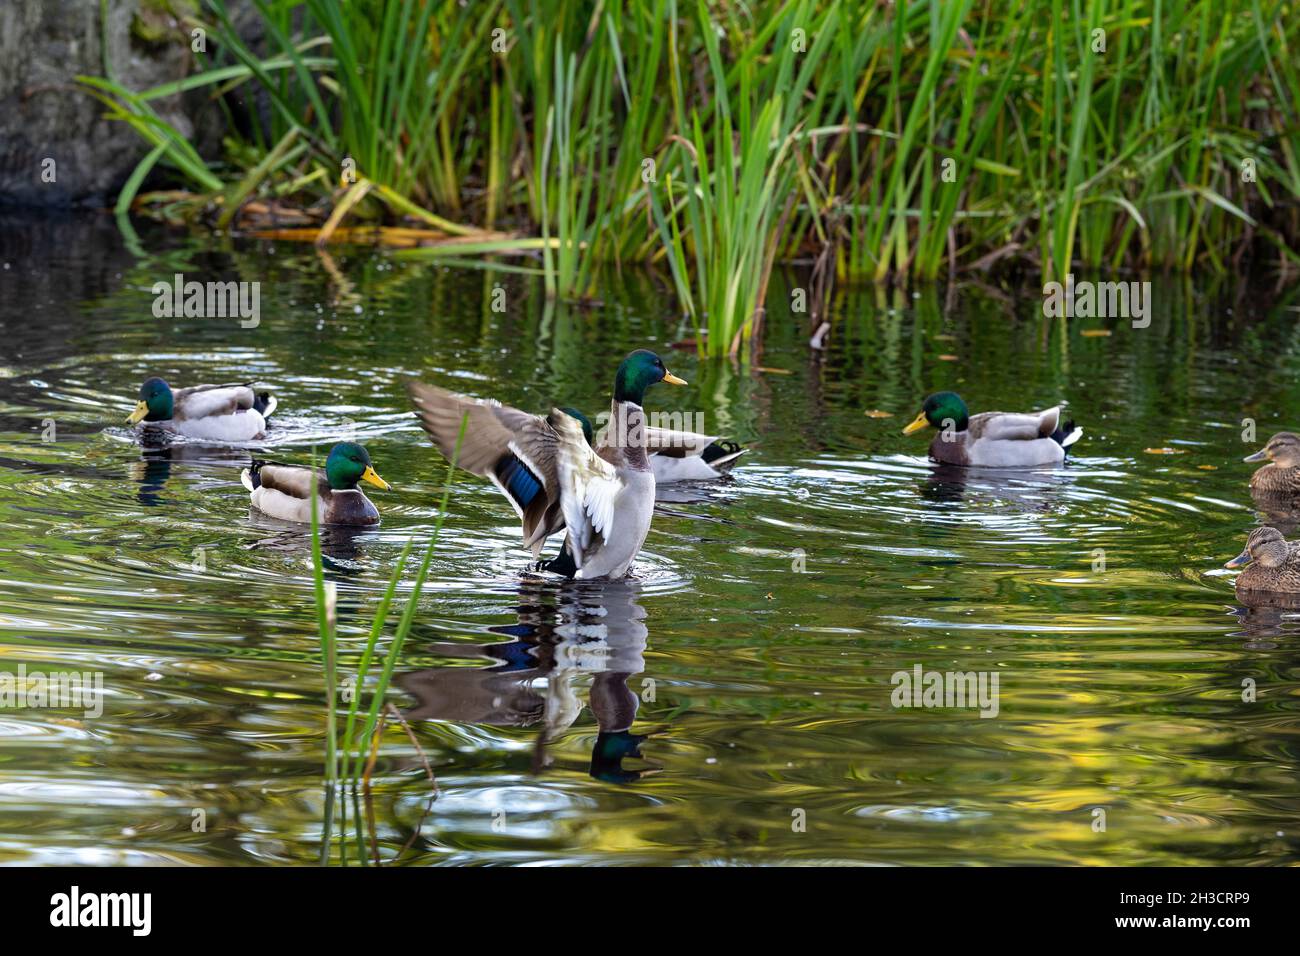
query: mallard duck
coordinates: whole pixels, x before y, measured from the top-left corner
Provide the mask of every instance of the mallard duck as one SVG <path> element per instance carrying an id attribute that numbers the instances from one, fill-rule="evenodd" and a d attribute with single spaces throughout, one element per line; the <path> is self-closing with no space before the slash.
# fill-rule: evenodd
<path id="1" fill-rule="evenodd" d="M 529 414 L 497 402 L 478 400 L 414 381 L 408 388 L 425 431 L 446 457 L 454 455 L 463 416 L 469 416 L 457 463 L 463 469 L 492 481 L 511 502 L 522 521 L 523 544 L 538 558 L 547 539 L 562 528 L 568 530 L 560 564 L 548 563 L 547 569 L 578 578 L 619 578 L 627 574 L 648 533 L 654 506 L 655 478 L 647 457 L 643 403 L 646 389 L 659 381 L 680 385 L 686 382 L 668 372 L 659 356 L 645 349 L 630 353 L 617 368 L 610 418 L 598 448 L 592 448 L 578 418 L 555 407 L 547 417 Z"/>
<path id="2" fill-rule="evenodd" d="M 1278 495 L 1300 495 L 1300 436 L 1290 432 L 1281 432 L 1274 435 L 1261 450 L 1244 458 L 1245 462 L 1268 461 L 1252 475 L 1249 487 L 1254 492 Z"/>
<path id="3" fill-rule="evenodd" d="M 1059 464 L 1065 460 L 1066 449 L 1081 437 L 1083 431 L 1071 421 L 1059 426 L 1060 406 L 1033 413 L 988 412 L 970 415 L 964 401 L 954 392 L 939 392 L 926 398 L 921 411 L 913 421 L 903 429 L 903 434 L 910 434 L 929 425 L 940 430 L 928 449 L 932 458 L 945 464 L 1007 468 L 1030 467 Z"/>
<path id="4" fill-rule="evenodd" d="M 323 470 L 271 463 L 255 460 L 241 474 L 242 483 L 249 490 L 253 506 L 268 516 L 287 521 L 306 523 L 311 521 L 312 481 L 316 482 L 319 521 L 323 524 L 348 525 L 375 525 L 380 521 L 378 510 L 359 488 L 358 483 L 362 481 L 387 491 L 391 486 L 378 475 L 365 448 L 354 442 L 341 442 L 332 447 Z"/>
<path id="5" fill-rule="evenodd" d="M 199 385 L 173 391 L 164 379 L 153 377 L 145 381 L 139 390 L 139 399 L 127 422 L 133 425 L 143 422 L 145 428 L 154 428 L 196 439 L 224 442 L 241 442 L 261 438 L 265 433 L 266 421 L 276 408 L 276 399 L 267 392 L 257 392 L 249 384 Z"/>
<path id="6" fill-rule="evenodd" d="M 1243 552 L 1225 564 L 1227 568 L 1246 568 L 1236 579 L 1235 585 L 1238 592 L 1300 593 L 1300 546 L 1287 541 L 1277 529 L 1270 527 L 1259 527 L 1250 532 Z"/>
<path id="7" fill-rule="evenodd" d="M 647 426 L 645 430 L 645 444 L 657 486 L 680 482 L 714 480 L 729 475 L 737 460 L 746 450 L 737 443 L 698 433 Z M 562 411 L 578 420 L 581 425 L 588 444 L 595 445 L 592 422 L 580 411 L 571 407 L 561 407 Z"/>

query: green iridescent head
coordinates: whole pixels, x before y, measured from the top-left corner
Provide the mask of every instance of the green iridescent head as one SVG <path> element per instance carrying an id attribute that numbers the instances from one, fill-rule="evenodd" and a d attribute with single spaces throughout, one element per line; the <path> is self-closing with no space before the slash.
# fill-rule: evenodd
<path id="1" fill-rule="evenodd" d="M 614 399 L 619 402 L 629 402 L 639 405 L 643 404 L 645 391 L 650 386 L 661 381 L 679 385 L 686 385 L 685 381 L 668 372 L 661 358 L 651 350 L 639 349 L 629 354 L 621 363 L 616 373 Z"/>
<path id="2" fill-rule="evenodd" d="M 325 463 L 325 472 L 330 488 L 334 490 L 354 490 L 359 482 L 364 481 L 386 491 L 390 488 L 389 484 L 380 477 L 374 469 L 367 451 L 362 445 L 352 442 L 345 442 L 334 445 Z"/>
<path id="3" fill-rule="evenodd" d="M 912 422 L 904 428 L 903 433 L 910 434 L 928 425 L 940 429 L 945 428 L 948 422 L 953 422 L 952 427 L 959 432 L 967 429 L 969 422 L 969 414 L 966 404 L 956 393 L 948 391 L 932 394 L 925 399 L 922 410 Z"/>
<path id="4" fill-rule="evenodd" d="M 173 417 L 174 409 L 173 395 L 166 381 L 158 377 L 152 377 L 144 382 L 139 391 L 139 399 L 135 409 L 127 420 L 131 425 L 142 421 L 153 422 L 168 421 Z"/>

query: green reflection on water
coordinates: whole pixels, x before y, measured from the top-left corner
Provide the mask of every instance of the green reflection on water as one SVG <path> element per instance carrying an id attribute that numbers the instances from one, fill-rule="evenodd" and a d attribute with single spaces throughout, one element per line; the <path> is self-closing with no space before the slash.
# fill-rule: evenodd
<path id="1" fill-rule="evenodd" d="M 416 836 L 404 862 L 668 861 L 1175 864 L 1296 862 L 1300 712 L 1296 623 L 1281 612 L 1239 609 L 1222 566 L 1257 518 L 1246 490 L 1242 418 L 1256 418 L 1261 439 L 1300 420 L 1295 297 L 1257 285 L 1223 290 L 1157 282 L 1152 325 L 1042 319 L 1038 294 L 975 286 L 907 292 L 837 289 L 827 352 L 809 355 L 807 317 L 788 314 L 793 273 L 774 279 L 762 353 L 750 368 L 668 352 L 690 387 L 651 397 L 650 407 L 703 413 L 706 428 L 752 445 L 732 483 L 665 493 L 634 585 L 573 589 L 525 577 L 514 514 L 489 484 L 461 475 L 393 694 L 434 766 L 442 793 L 419 829 L 429 788 L 416 752 L 399 727 L 388 729 L 375 775 L 375 811 L 386 856 Z M 322 818 L 323 701 L 306 532 L 251 514 L 237 474 L 247 452 L 187 446 L 143 452 L 120 426 L 142 378 L 159 373 L 183 382 L 260 378 L 276 388 L 282 408 L 268 454 L 300 462 L 342 433 L 363 440 L 395 491 L 375 494 L 382 527 L 327 536 L 326 571 L 340 586 L 341 669 L 353 668 L 391 564 L 409 537 L 428 539 L 444 464 L 407 413 L 401 383 L 408 375 L 541 412 L 555 402 L 601 410 L 618 357 L 635 346 L 666 350 L 687 332 L 659 281 L 637 274 L 609 278 L 598 308 L 550 307 L 527 277 L 411 265 L 340 251 L 329 265 L 302 248 L 180 246 L 139 264 L 108 233 L 79 225 L 5 247 L 0 422 L 0 667 L 102 671 L 107 697 L 99 719 L 67 709 L 0 709 L 0 861 L 314 863 Z M 1009 477 L 936 471 L 923 460 L 925 442 L 898 434 L 929 390 L 957 388 L 975 409 L 1043 407 L 1065 397 L 1086 434 L 1063 473 Z M 256 330 L 213 319 L 154 319 L 150 287 L 175 273 L 262 281 L 262 322 Z M 929 671 L 998 671 L 1000 714 L 892 708 L 890 675 L 919 664 Z M 1240 700 L 1245 678 L 1258 683 L 1258 701 Z M 1106 809 L 1106 832 L 1093 831 L 1093 808 Z M 490 307 L 499 283 L 507 309 Z"/>

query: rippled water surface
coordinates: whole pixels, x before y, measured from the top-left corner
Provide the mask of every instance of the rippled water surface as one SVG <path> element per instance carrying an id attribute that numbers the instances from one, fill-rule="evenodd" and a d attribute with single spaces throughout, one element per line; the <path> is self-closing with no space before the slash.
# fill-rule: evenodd
<path id="1" fill-rule="evenodd" d="M 102 672 L 103 715 L 67 708 L 0 708 L 0 862 L 243 864 L 317 861 L 321 854 L 325 692 L 312 606 L 309 535 L 251 512 L 237 473 L 250 451 L 186 444 L 144 452 L 123 424 L 141 380 L 155 373 L 183 383 L 258 379 L 277 391 L 281 410 L 259 456 L 301 461 L 339 436 L 362 440 L 394 491 L 374 492 L 381 528 L 326 537 L 327 575 L 340 585 L 341 667 L 355 666 L 379 597 L 403 545 L 432 531 L 446 466 L 410 416 L 401 383 L 410 376 L 537 411 L 559 402 L 601 411 L 619 358 L 633 347 L 656 347 L 690 387 L 652 389 L 648 407 L 702 414 L 705 428 L 752 445 L 730 483 L 664 489 L 634 582 L 573 588 L 528 574 L 513 511 L 486 481 L 458 475 L 414 631 L 396 666 L 393 693 L 442 788 L 434 805 L 419 753 L 399 726 L 386 732 L 372 783 L 382 855 L 409 863 L 712 862 L 1275 864 L 1300 861 L 1300 634 L 1287 612 L 1242 609 L 1223 566 L 1259 518 L 1247 493 L 1242 419 L 1255 418 L 1261 435 L 1300 424 L 1300 339 L 1296 299 L 1259 284 L 1224 290 L 1157 282 L 1152 324 L 1041 318 L 1039 295 L 972 286 L 907 293 L 840 289 L 832 303 L 833 331 L 824 357 L 809 357 L 806 319 L 783 308 L 798 274 L 776 277 L 763 351 L 752 368 L 697 361 L 663 286 L 643 276 L 612 278 L 594 309 L 548 308 L 530 276 L 398 262 L 364 251 L 317 253 L 283 244 L 225 248 L 164 234 L 145 235 L 146 260 L 129 254 L 113 226 L 94 220 L 57 224 L 7 223 L 0 245 L 0 670 Z M 926 392 L 957 388 L 975 408 L 1035 409 L 1065 399 L 1086 433 L 1064 470 L 1016 475 L 941 473 L 925 460 L 925 440 L 899 434 Z M 260 280 L 262 323 L 252 330 L 225 319 L 155 319 L 151 287 L 179 271 L 189 278 Z M 923 670 L 997 673 L 999 712 L 894 707 L 892 674 Z"/>

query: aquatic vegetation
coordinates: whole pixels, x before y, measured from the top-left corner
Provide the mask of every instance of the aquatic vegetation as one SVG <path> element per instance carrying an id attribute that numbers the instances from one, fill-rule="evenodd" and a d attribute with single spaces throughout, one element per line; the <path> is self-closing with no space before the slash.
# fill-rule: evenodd
<path id="1" fill-rule="evenodd" d="M 221 228 L 315 239 L 376 239 L 403 246 L 409 258 L 478 257 L 499 268 L 541 271 L 551 297 L 591 302 L 601 271 L 666 265 L 682 311 L 696 324 L 698 349 L 713 355 L 739 352 L 763 316 L 774 263 L 816 260 L 829 281 L 927 279 L 998 266 L 1034 270 L 1042 282 L 1063 281 L 1073 270 L 1168 269 L 1228 272 L 1247 257 L 1272 257 L 1287 271 L 1300 264 L 1300 136 L 1296 22 L 1285 2 L 1183 0 L 1151 6 L 1126 0 L 1089 4 L 1086 13 L 1062 1 L 841 4 L 818 0 L 773 0 L 748 6 L 662 0 L 629 6 L 576 0 L 458 2 L 269 0 L 257 4 L 263 41 L 250 45 L 235 27 L 225 0 L 208 0 L 198 20 L 212 38 L 194 76 L 140 92 L 94 76 L 82 81 L 153 146 L 124 188 L 117 208 L 154 209 L 172 218 L 206 211 Z M 206 87 L 230 115 L 225 162 L 211 165 L 150 106 L 161 97 Z M 193 193 L 139 193 L 160 166 L 186 182 Z M 387 228 L 357 233 L 358 222 Z"/>
<path id="2" fill-rule="evenodd" d="M 363 719 L 359 721 L 361 699 L 374 662 L 380 636 L 384 632 L 395 594 L 413 548 L 414 539 L 409 539 L 400 554 L 374 616 L 370 632 L 354 674 L 349 675 L 350 697 L 340 739 L 338 651 L 336 624 L 336 596 L 331 585 L 325 583 L 321 543 L 321 527 L 315 483 L 311 483 L 311 550 L 316 614 L 325 688 L 326 714 L 326 813 L 321 844 L 321 863 L 328 863 L 336 799 L 343 795 L 339 847 L 341 861 L 347 864 L 347 795 L 356 798 L 358 784 L 364 782 L 368 797 L 369 772 L 373 767 L 378 744 L 377 733 L 393 672 L 418 611 L 419 600 L 446 514 L 454 470 L 468 419 L 466 415 L 461 422 L 454 452 L 449 461 L 447 475 L 435 525 L 411 587 L 411 591 L 388 646 Z M 366 865 L 365 827 L 358 810 L 354 817 L 358 862 Z M 378 851 L 372 847 L 371 854 L 378 863 Z M 373 822 L 369 834 L 375 839 Z"/>

